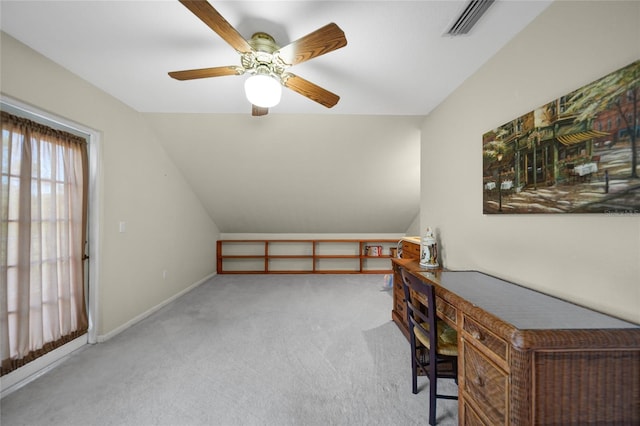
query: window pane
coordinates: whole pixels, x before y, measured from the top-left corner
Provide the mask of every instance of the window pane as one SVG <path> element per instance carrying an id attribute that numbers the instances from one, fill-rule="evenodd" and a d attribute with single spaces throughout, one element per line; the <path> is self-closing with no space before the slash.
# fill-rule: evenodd
<path id="1" fill-rule="evenodd" d="M 22 155 L 24 139 L 21 135 L 14 133 L 12 139 L 11 156 L 10 173 L 14 175 L 19 175 L 20 171 L 20 167 Z"/>
<path id="2" fill-rule="evenodd" d="M 9 194 L 8 199 L 9 203 L 8 220 L 12 221 L 17 221 L 20 217 L 20 213 L 19 206 L 20 208 L 19 197 L 19 189 L 20 183 L 18 177 L 9 177 Z"/>
<path id="3" fill-rule="evenodd" d="M 18 255 L 18 246 L 17 248 L 18 240 L 18 222 L 9 222 L 7 228 L 7 236 L 8 242 L 7 247 L 8 251 L 7 256 L 7 266 L 13 266 L 17 265 Z"/>

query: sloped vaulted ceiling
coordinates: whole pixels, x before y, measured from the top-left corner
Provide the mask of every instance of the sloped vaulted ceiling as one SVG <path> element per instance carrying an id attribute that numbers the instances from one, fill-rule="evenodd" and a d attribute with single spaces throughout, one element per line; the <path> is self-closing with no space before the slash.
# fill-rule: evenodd
<path id="1" fill-rule="evenodd" d="M 272 115 L 267 120 L 257 120 L 244 115 L 176 114 L 146 114 L 147 119 L 170 155 L 178 165 L 222 232 L 299 233 L 404 233 L 419 212 L 420 117 L 407 117 Z"/>

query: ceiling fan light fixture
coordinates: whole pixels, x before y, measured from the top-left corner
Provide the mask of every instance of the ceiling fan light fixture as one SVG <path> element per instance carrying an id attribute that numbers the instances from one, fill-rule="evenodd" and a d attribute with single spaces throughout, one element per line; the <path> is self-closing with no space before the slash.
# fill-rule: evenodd
<path id="1" fill-rule="evenodd" d="M 250 103 L 257 106 L 265 108 L 270 108 L 277 105 L 281 101 L 282 87 L 279 81 L 269 75 L 261 74 L 256 74 L 249 77 L 245 82 L 245 94 Z"/>
<path id="2" fill-rule="evenodd" d="M 329 108 L 333 107 L 339 100 L 339 96 L 307 80 L 285 71 L 290 67 L 347 46 L 347 41 L 343 30 L 334 23 L 330 23 L 282 47 L 277 46 L 273 37 L 266 33 L 256 32 L 248 41 L 206 0 L 180 0 L 180 2 L 205 24 L 216 33 L 240 55 L 241 66 L 228 66 L 204 68 L 170 72 L 169 76 L 178 80 L 190 80 L 204 78 L 246 74 L 250 76 L 245 82 L 245 94 L 252 106 L 252 116 L 267 115 L 270 107 L 277 105 L 281 101 L 282 85 L 309 99 Z"/>

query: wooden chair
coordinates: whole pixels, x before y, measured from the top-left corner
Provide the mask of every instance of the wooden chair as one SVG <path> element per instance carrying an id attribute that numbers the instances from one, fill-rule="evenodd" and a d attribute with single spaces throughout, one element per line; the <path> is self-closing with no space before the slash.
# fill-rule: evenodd
<path id="1" fill-rule="evenodd" d="M 408 273 L 405 269 L 401 269 L 405 297 L 406 301 L 408 326 L 410 335 L 412 375 L 412 392 L 417 395 L 418 391 L 417 383 L 418 369 L 429 378 L 429 425 L 436 425 L 436 398 L 447 399 L 458 399 L 457 395 L 442 395 L 437 393 L 437 384 L 438 378 L 445 378 L 454 379 L 457 385 L 457 361 L 458 357 L 457 336 L 456 330 L 437 318 L 435 304 L 435 292 L 433 286 Z M 426 301 L 426 305 L 414 301 L 411 291 L 422 294 Z"/>

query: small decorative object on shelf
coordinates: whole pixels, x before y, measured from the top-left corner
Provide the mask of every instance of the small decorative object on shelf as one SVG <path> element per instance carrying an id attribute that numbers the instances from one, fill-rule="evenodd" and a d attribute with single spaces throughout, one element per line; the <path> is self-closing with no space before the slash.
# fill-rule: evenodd
<path id="1" fill-rule="evenodd" d="M 379 256 L 383 255 L 382 250 L 382 246 L 366 246 L 365 249 L 365 253 L 363 253 L 367 256 Z"/>
<path id="2" fill-rule="evenodd" d="M 421 240 L 420 265 L 422 267 L 430 269 L 434 269 L 439 267 L 437 260 L 437 243 L 433 235 L 433 233 L 430 227 L 427 227 L 425 233 L 425 234 Z"/>

